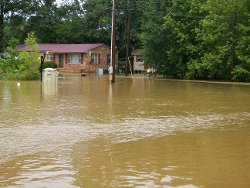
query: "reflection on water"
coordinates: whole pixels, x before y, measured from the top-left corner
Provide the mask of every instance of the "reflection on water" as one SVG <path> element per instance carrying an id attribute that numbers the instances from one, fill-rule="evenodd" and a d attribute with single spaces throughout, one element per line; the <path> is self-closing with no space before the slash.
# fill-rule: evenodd
<path id="1" fill-rule="evenodd" d="M 43 157 L 38 154 L 34 155 L 22 156 L 9 161 L 1 166 L 0 169 L 3 181 L 1 187 L 9 186 L 36 187 L 64 187 L 65 183 L 67 184 L 67 187 L 76 187 L 72 185 L 74 179 L 73 177 L 74 173 L 72 172 L 72 168 L 69 164 L 64 164 L 52 158 Z"/>
<path id="2" fill-rule="evenodd" d="M 58 85 L 50 84 L 42 85 L 38 82 L 21 82 L 19 87 L 15 81 L 0 81 L 0 146 L 0 187 L 118 187 L 250 187 L 250 182 L 250 86 L 244 85 L 197 83 L 176 81 L 150 80 L 142 78 L 117 78 L 117 82 L 113 85 L 109 84 L 108 77 L 90 75 L 83 77 L 76 75 L 65 75 L 59 79 Z"/>
<path id="3" fill-rule="evenodd" d="M 45 83 L 41 85 L 42 89 L 41 88 L 42 92 L 41 96 L 44 98 L 51 96 L 55 96 L 57 93 L 57 89 L 58 85 L 54 83 Z"/>
<path id="4" fill-rule="evenodd" d="M 244 167 L 249 161 L 249 156 L 245 155 L 244 151 L 249 145 L 244 145 L 247 140 L 243 139 L 238 140 L 239 133 L 244 138 L 246 134 L 230 130 L 222 133 L 226 136 L 222 137 L 215 134 L 222 134 L 221 131 L 208 131 L 205 135 L 197 132 L 187 134 L 183 133 L 178 135 L 171 135 L 167 137 L 146 139 L 139 142 L 132 142 L 110 145 L 103 140 L 97 139 L 93 141 L 86 147 L 86 143 L 78 144 L 74 150 L 74 155 L 73 166 L 77 168 L 77 178 L 80 187 L 85 185 L 80 183 L 83 183 L 87 181 L 89 186 L 92 187 L 103 184 L 104 187 L 121 187 L 125 186 L 136 187 L 150 187 L 175 186 L 189 185 L 189 187 L 200 187 L 204 186 L 217 187 L 243 187 L 248 184 L 248 169 Z M 83 155 L 82 151 L 84 147 L 86 151 Z M 94 179 L 89 179 L 90 175 L 96 178 Z M 240 171 L 235 171 L 237 169 Z"/>

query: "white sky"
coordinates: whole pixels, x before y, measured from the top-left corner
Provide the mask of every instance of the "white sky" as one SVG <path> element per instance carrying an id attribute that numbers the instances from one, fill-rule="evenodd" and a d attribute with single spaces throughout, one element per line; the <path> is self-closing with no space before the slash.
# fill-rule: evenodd
<path id="1" fill-rule="evenodd" d="M 69 2 L 73 0 L 56 0 L 56 3 L 59 4 Z"/>

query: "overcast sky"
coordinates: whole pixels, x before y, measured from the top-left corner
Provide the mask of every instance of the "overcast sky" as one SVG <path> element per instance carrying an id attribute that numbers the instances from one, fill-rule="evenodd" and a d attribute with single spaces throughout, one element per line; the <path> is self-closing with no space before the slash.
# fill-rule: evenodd
<path id="1" fill-rule="evenodd" d="M 64 3 L 65 2 L 69 2 L 73 0 L 56 0 L 57 4 L 61 4 L 63 2 Z"/>
<path id="2" fill-rule="evenodd" d="M 63 0 L 56 0 L 57 5 L 58 4 L 61 4 Z"/>

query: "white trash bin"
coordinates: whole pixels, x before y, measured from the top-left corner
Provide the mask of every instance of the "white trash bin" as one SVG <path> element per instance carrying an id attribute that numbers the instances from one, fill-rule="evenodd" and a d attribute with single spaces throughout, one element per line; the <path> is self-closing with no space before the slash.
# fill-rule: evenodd
<path id="1" fill-rule="evenodd" d="M 103 75 L 103 69 L 101 68 L 97 68 L 96 71 L 97 75 Z"/>
<path id="2" fill-rule="evenodd" d="M 50 68 L 45 68 L 47 69 L 43 69 L 43 75 L 42 79 L 43 77 L 42 82 L 45 83 L 57 83 L 58 75 L 58 71 L 56 69 Z"/>

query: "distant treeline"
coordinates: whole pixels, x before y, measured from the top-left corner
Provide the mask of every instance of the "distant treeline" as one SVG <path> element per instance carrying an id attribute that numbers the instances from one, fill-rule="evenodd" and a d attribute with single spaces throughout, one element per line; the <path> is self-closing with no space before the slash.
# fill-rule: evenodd
<path id="1" fill-rule="evenodd" d="M 120 57 L 125 57 L 127 40 L 129 36 L 129 51 L 138 48 L 142 48 L 145 61 L 149 65 L 157 67 L 158 72 L 169 78 L 190 79 L 204 79 L 221 80 L 244 81 L 250 82 L 250 1 L 244 0 L 117 0 L 117 35 L 116 39 Z M 22 44 L 28 33 L 34 32 L 38 42 L 45 43 L 92 43 L 101 42 L 109 45 L 111 33 L 111 16 L 112 0 L 75 0 L 65 4 L 57 5 L 55 0 L 42 0 L 38 1 L 30 0 L 14 0 L 10 1 L 0 1 L 0 51 L 5 51 L 9 42 L 14 37 Z"/>

